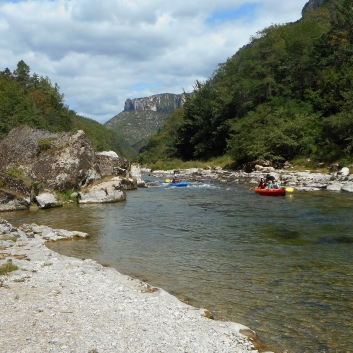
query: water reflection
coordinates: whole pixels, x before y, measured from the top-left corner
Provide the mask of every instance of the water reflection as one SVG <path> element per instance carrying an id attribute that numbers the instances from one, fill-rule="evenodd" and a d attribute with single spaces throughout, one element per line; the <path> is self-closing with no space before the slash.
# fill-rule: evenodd
<path id="1" fill-rule="evenodd" d="M 93 258 L 102 263 L 116 267 L 120 272 L 148 281 L 153 285 L 162 287 L 192 305 L 208 308 L 216 318 L 240 322 L 256 330 L 263 341 L 282 352 L 285 348 L 290 352 L 350 352 L 351 343 L 353 304 L 351 299 L 353 291 L 352 231 L 353 221 L 351 207 L 353 196 L 349 194 L 317 193 L 295 193 L 283 198 L 262 197 L 244 188 L 236 186 L 218 186 L 202 182 L 187 188 L 152 187 L 128 194 L 127 201 L 120 204 L 75 206 L 37 212 L 19 212 L 3 215 L 15 225 L 26 222 L 34 222 L 60 228 L 85 231 L 91 235 L 91 239 L 49 244 L 52 249 L 61 253 L 82 258 Z"/>

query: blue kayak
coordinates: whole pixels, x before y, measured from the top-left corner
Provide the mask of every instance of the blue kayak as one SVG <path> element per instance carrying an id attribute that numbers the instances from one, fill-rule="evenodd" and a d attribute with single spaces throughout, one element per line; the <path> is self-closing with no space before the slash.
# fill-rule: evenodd
<path id="1" fill-rule="evenodd" d="M 176 183 L 170 182 L 169 184 L 170 186 L 181 187 L 187 187 L 189 183 L 187 182 L 182 182 Z"/>

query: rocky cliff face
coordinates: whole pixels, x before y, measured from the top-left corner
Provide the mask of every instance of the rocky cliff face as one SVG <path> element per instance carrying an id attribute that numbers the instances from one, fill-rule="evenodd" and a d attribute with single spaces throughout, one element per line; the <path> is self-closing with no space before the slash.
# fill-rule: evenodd
<path id="1" fill-rule="evenodd" d="M 165 93 L 166 94 L 160 94 L 144 98 L 128 99 L 125 101 L 124 111 L 128 111 L 139 110 L 145 111 L 146 110 L 156 112 L 165 112 L 170 114 L 176 109 L 182 107 L 183 103 L 184 95 L 182 94 L 178 95 Z M 105 125 L 109 125 L 108 121 Z"/>
<path id="2" fill-rule="evenodd" d="M 147 138 L 154 133 L 163 125 L 165 117 L 172 114 L 174 110 L 183 106 L 184 100 L 184 94 L 171 94 L 165 93 L 143 98 L 127 99 L 124 107 L 124 111 L 115 116 L 104 124 L 106 127 L 115 131 L 121 136 L 131 145 L 136 147 L 136 149 L 142 146 Z"/>
<path id="3" fill-rule="evenodd" d="M 303 8 L 302 12 L 302 16 L 304 16 L 306 12 L 312 9 L 316 9 L 322 6 L 325 1 L 326 0 L 309 0 L 305 5 Z"/>

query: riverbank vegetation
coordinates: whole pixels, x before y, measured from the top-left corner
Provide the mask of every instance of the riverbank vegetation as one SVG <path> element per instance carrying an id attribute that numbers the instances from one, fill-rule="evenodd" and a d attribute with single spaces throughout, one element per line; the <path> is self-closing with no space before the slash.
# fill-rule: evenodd
<path id="1" fill-rule="evenodd" d="M 224 63 L 220 64 L 211 78 L 204 82 L 196 82 L 193 93 L 188 95 L 183 108 L 174 112 L 166 121 L 165 127 L 151 138 L 147 146 L 137 158 L 141 164 L 153 165 L 161 161 L 180 159 L 184 161 L 208 160 L 226 155 L 237 165 L 260 159 L 271 160 L 274 164 L 286 161 L 306 161 L 311 164 L 339 162 L 340 166 L 346 166 L 353 162 L 352 156 L 353 148 L 353 9 L 349 0 L 327 0 L 319 9 L 307 11 L 299 22 L 282 25 L 273 25 L 258 32 L 251 40 L 250 44 L 242 48 Z"/>
<path id="2" fill-rule="evenodd" d="M 120 138 L 112 131 L 95 121 L 78 115 L 64 103 L 64 95 L 60 93 L 60 88 L 58 84 L 52 84 L 51 80 L 47 77 L 40 77 L 35 73 L 31 75 L 29 66 L 21 59 L 14 72 L 7 68 L 3 71 L 0 71 L 0 139 L 4 138 L 12 129 L 21 125 L 26 124 L 33 128 L 44 129 L 53 132 L 83 130 L 90 139 L 96 151 L 113 150 L 120 155 L 128 157 L 132 148 Z"/>

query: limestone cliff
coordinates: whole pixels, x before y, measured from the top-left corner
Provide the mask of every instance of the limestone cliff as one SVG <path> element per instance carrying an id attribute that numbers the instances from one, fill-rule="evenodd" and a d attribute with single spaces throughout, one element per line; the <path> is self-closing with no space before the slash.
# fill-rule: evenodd
<path id="1" fill-rule="evenodd" d="M 124 110 L 104 124 L 106 127 L 115 131 L 127 141 L 137 150 L 142 147 L 147 138 L 157 131 L 163 125 L 165 117 L 171 115 L 175 109 L 183 107 L 184 98 L 184 94 L 173 94 L 165 93 L 143 98 L 127 99 L 125 103 Z"/>

